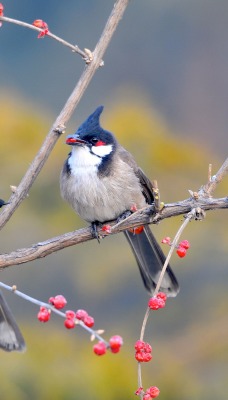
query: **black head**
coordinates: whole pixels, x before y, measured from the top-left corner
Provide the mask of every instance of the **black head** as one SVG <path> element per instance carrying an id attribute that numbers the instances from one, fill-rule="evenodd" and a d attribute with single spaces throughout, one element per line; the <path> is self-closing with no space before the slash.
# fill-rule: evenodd
<path id="1" fill-rule="evenodd" d="M 83 161 L 84 166 L 88 161 L 88 165 L 96 165 L 98 169 L 98 173 L 101 175 L 109 175 L 111 172 L 111 167 L 113 158 L 117 145 L 116 140 L 112 133 L 103 129 L 100 125 L 99 119 L 101 114 L 103 110 L 103 106 L 100 106 L 94 111 L 78 129 L 75 134 L 68 136 L 66 140 L 66 144 L 71 145 L 73 148 L 70 154 L 70 159 L 72 155 L 76 150 L 76 158 L 75 165 L 80 162 L 79 155 Z"/>
<path id="2" fill-rule="evenodd" d="M 104 107 L 100 105 L 82 124 L 78 129 L 73 135 L 69 135 L 66 140 L 66 144 L 73 146 L 89 146 L 91 152 L 99 157 L 104 157 L 110 154 L 115 150 L 116 146 L 116 140 L 112 133 L 103 129 L 100 125 L 99 119 Z"/>

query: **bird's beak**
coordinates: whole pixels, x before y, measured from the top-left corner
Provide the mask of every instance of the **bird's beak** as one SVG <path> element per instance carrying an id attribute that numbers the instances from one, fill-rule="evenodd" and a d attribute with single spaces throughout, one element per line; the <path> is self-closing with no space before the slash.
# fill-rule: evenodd
<path id="1" fill-rule="evenodd" d="M 66 140 L 66 144 L 74 146 L 74 145 L 78 145 L 81 146 L 86 144 L 86 141 L 83 140 L 78 138 L 78 137 L 74 135 L 71 135 L 67 136 Z"/>

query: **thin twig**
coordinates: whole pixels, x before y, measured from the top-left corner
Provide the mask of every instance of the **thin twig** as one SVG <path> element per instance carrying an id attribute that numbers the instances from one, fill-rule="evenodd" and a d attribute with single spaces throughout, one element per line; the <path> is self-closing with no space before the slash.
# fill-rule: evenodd
<path id="1" fill-rule="evenodd" d="M 196 210 L 194 209 L 185 216 L 185 217 L 184 221 L 178 230 L 174 238 L 168 254 L 167 256 L 161 272 L 155 289 L 153 296 L 156 296 L 158 293 L 159 292 L 162 281 L 168 265 L 174 250 L 175 250 L 176 247 L 180 237 L 183 231 L 186 227 L 189 222 L 194 218 L 195 218 Z"/>
<path id="2" fill-rule="evenodd" d="M 10 197 L 10 205 L 5 207 L 0 216 L 0 230 L 5 225 L 20 204 L 27 195 L 29 190 L 43 167 L 63 130 L 63 128 L 70 118 L 96 71 L 99 67 L 104 54 L 108 46 L 116 28 L 121 19 L 128 4 L 129 0 L 117 0 L 110 16 L 106 24 L 100 39 L 97 44 L 93 54 L 93 59 L 90 64 L 86 66 L 76 86 L 61 112 L 57 118 L 45 139 L 41 147 L 17 188 L 17 191 Z"/>
<path id="3" fill-rule="evenodd" d="M 4 284 L 6 283 L 0 282 L 0 287 L 5 289 L 29 302 L 34 304 L 40 307 L 44 307 L 49 310 L 65 319 L 66 319 L 66 315 L 64 312 L 60 311 L 50 304 L 45 302 L 43 302 L 28 295 L 16 289 L 15 285 L 11 286 Z M 109 343 L 102 338 L 98 333 L 98 332 L 87 326 L 82 322 L 84 321 L 78 320 L 76 317 L 76 325 L 79 325 L 84 329 L 92 336 L 105 343 L 106 347 L 108 347 Z"/>
<path id="4" fill-rule="evenodd" d="M 195 209 L 193 209 L 186 217 L 175 236 L 170 249 L 160 274 L 153 296 L 154 298 L 158 294 L 162 281 L 168 265 L 171 257 L 176 247 L 180 237 L 183 231 L 186 227 L 190 220 L 194 218 L 195 216 Z M 144 340 L 145 331 L 147 323 L 150 313 L 150 309 L 151 308 L 147 307 L 143 321 L 140 334 L 140 341 Z M 138 387 L 143 387 L 142 382 L 142 376 L 141 363 L 138 363 Z M 141 398 L 142 399 L 143 398 L 143 394 L 142 393 Z"/>
<path id="5" fill-rule="evenodd" d="M 86 53 L 87 52 L 82 51 L 77 45 L 73 45 L 70 43 L 48 31 L 45 35 L 59 42 L 69 48 L 74 52 L 80 55 L 85 60 L 89 59 Z M 18 20 L 2 16 L 0 18 L 0 21 L 14 24 L 27 28 L 40 32 L 41 32 L 44 30 L 31 24 Z"/>

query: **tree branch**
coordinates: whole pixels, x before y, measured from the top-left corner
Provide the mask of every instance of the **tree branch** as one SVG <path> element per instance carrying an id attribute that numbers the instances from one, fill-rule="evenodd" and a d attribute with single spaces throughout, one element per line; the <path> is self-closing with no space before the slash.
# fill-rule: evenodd
<path id="1" fill-rule="evenodd" d="M 100 38 L 93 53 L 93 59 L 90 64 L 86 66 L 76 86 L 61 112 L 54 123 L 32 163 L 19 184 L 16 191 L 10 198 L 10 204 L 6 206 L 0 216 L 0 230 L 5 225 L 20 204 L 27 195 L 28 192 L 44 165 L 56 143 L 61 133 L 63 133 L 65 124 L 67 123 L 85 91 L 88 85 L 99 66 L 110 41 L 115 30 L 122 17 L 125 10 L 128 4 L 129 0 L 117 0 Z"/>
<path id="2" fill-rule="evenodd" d="M 163 209 L 158 214 L 154 214 L 154 205 L 151 205 L 135 212 L 129 217 L 119 223 L 112 222 L 112 226 L 111 233 L 108 233 L 99 228 L 98 232 L 101 236 L 105 236 L 118 233 L 130 228 L 148 224 L 154 224 L 161 220 L 175 216 L 182 215 L 190 212 L 193 208 L 204 211 L 208 210 L 223 209 L 228 208 L 228 197 L 224 197 L 226 198 L 197 200 L 190 198 L 179 202 L 165 205 Z M 84 242 L 94 239 L 92 235 L 90 227 L 82 229 L 64 234 L 35 244 L 30 247 L 17 250 L 10 253 L 0 255 L 0 269 L 29 262 L 44 257 L 62 249 Z"/>

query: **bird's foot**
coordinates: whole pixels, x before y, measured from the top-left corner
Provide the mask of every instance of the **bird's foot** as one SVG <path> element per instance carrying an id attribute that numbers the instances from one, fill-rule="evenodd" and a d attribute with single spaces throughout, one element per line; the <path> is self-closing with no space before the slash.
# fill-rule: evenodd
<path id="1" fill-rule="evenodd" d="M 96 238 L 98 242 L 99 244 L 100 242 L 100 237 L 98 232 L 98 228 L 100 225 L 101 224 L 97 221 L 95 221 L 91 223 L 91 233 L 94 239 L 95 238 Z"/>

